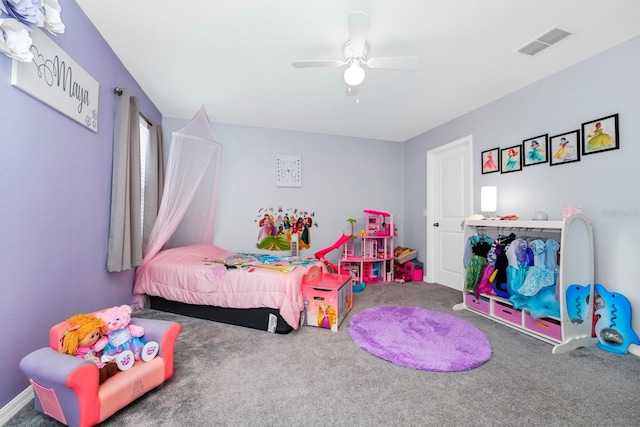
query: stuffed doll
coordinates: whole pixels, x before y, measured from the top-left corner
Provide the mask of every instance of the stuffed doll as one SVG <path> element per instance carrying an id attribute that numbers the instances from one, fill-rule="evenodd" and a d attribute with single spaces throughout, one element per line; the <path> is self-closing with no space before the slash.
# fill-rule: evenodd
<path id="1" fill-rule="evenodd" d="M 66 320 L 70 327 L 65 333 L 62 339 L 62 345 L 61 352 L 67 354 L 95 363 L 98 367 L 99 373 L 99 383 L 101 384 L 108 378 L 114 375 L 118 372 L 118 368 L 115 362 L 105 363 L 101 361 L 99 352 L 95 347 L 95 345 L 106 330 L 107 326 L 105 322 L 93 315 L 87 314 L 77 314 Z"/>
<path id="2" fill-rule="evenodd" d="M 102 361 L 106 362 L 115 360 L 121 370 L 126 370 L 133 366 L 134 360 L 140 360 L 147 362 L 151 360 L 157 355 L 159 348 L 159 344 L 154 341 L 147 341 L 144 337 L 145 329 L 137 325 L 129 325 L 132 311 L 131 306 L 125 305 L 120 306 L 115 306 L 97 314 L 98 318 L 102 319 L 107 325 L 105 336 L 96 344 L 96 348 L 103 350 Z"/>

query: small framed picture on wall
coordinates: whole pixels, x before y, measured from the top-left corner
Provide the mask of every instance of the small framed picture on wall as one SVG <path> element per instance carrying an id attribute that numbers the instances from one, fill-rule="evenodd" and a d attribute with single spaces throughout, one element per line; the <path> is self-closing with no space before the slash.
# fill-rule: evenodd
<path id="1" fill-rule="evenodd" d="M 550 166 L 563 164 L 580 161 L 579 136 L 581 131 L 576 130 L 569 132 L 550 137 Z"/>
<path id="2" fill-rule="evenodd" d="M 523 141 L 523 156 L 524 166 L 528 166 L 546 163 L 548 160 L 548 134 L 537 136 Z"/>
<path id="3" fill-rule="evenodd" d="M 522 170 L 522 145 L 517 145 L 502 149 L 500 157 L 501 159 L 501 173 L 507 173 L 514 172 Z"/>
<path id="4" fill-rule="evenodd" d="M 618 121 L 618 114 L 613 115 L 590 121 L 582 124 L 582 154 L 585 155 L 617 149 L 619 148 Z"/>
<path id="5" fill-rule="evenodd" d="M 278 187 L 302 187 L 302 179 L 301 156 L 297 155 L 288 155 L 278 154 L 276 157 L 276 183 Z"/>
<path id="6" fill-rule="evenodd" d="M 499 148 L 495 148 L 488 150 L 481 152 L 481 166 L 482 174 L 487 174 L 501 171 L 500 170 L 500 152 Z"/>

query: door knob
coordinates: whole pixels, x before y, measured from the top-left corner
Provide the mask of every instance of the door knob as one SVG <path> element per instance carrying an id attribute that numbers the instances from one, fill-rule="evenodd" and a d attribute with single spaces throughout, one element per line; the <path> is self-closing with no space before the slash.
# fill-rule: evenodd
<path id="1" fill-rule="evenodd" d="M 436 223 L 433 223 L 434 228 L 435 227 L 439 227 L 439 223 L 438 222 L 434 222 Z"/>

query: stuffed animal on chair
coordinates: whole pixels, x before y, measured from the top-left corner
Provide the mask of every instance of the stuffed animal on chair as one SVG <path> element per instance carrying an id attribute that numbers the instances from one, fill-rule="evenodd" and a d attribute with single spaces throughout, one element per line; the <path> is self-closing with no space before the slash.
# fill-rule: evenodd
<path id="1" fill-rule="evenodd" d="M 130 325 L 132 309 L 127 304 L 110 308 L 96 315 L 107 324 L 106 336 L 97 342 L 95 347 L 103 352 L 102 358 L 102 362 L 116 361 L 120 370 L 127 370 L 133 366 L 135 360 L 141 360 L 147 362 L 151 360 L 157 355 L 159 348 L 158 342 L 154 341 L 147 341 L 144 337 L 145 332 L 143 327 L 136 325 Z"/>
<path id="2" fill-rule="evenodd" d="M 61 344 L 61 352 L 67 354 L 95 363 L 99 369 L 99 384 L 101 384 L 108 378 L 114 375 L 118 370 L 116 363 L 112 362 L 105 363 L 100 360 L 100 352 L 96 350 L 95 345 L 105 332 L 107 327 L 104 321 L 94 315 L 81 313 L 70 317 L 67 321 L 69 327 L 65 332 Z"/>

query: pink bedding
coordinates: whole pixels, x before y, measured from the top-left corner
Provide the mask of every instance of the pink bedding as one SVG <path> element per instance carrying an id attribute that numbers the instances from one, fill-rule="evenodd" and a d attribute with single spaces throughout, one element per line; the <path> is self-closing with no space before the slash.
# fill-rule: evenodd
<path id="1" fill-rule="evenodd" d="M 302 278 L 311 266 L 321 264 L 315 262 L 305 265 L 295 265 L 294 269 L 287 273 L 260 267 L 266 265 L 255 261 L 251 262 L 256 268 L 239 268 L 227 270 L 224 265 L 212 261 L 232 258 L 236 254 L 211 245 L 201 244 L 160 251 L 152 260 L 137 269 L 133 293 L 161 297 L 165 299 L 198 305 L 208 305 L 232 308 L 254 308 L 265 307 L 279 309 L 284 320 L 294 329 L 298 328 L 301 312 L 304 308 L 301 287 Z M 282 261 L 275 264 L 289 264 Z"/>

